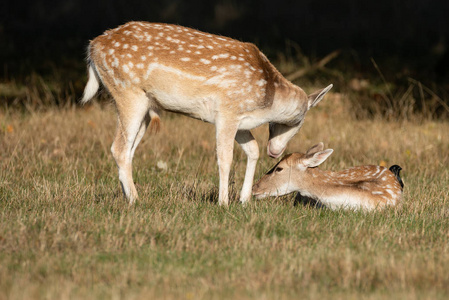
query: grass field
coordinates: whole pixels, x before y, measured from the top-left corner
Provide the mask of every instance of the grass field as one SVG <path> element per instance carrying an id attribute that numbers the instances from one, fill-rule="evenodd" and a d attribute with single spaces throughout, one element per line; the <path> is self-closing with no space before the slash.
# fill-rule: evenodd
<path id="1" fill-rule="evenodd" d="M 115 130 L 115 112 L 112 105 L 94 105 L 83 108 L 48 109 L 44 111 L 26 112 L 7 108 L 0 110 L 0 299 L 297 299 L 301 298 L 372 299 L 448 299 L 449 292 L 449 123 L 440 121 L 386 121 L 382 118 L 355 119 L 345 95 L 332 93 L 308 114 L 302 130 L 290 143 L 287 152 L 302 151 L 321 140 L 336 152 L 320 168 L 335 170 L 362 164 L 400 164 L 405 185 L 403 205 L 399 208 L 370 213 L 327 210 L 293 204 L 294 195 L 251 202 L 248 206 L 241 206 L 236 199 L 243 179 L 246 162 L 244 154 L 236 144 L 231 179 L 232 202 L 229 209 L 217 206 L 218 183 L 213 126 L 177 115 L 164 114 L 162 131 L 156 135 L 147 134 L 137 150 L 134 162 L 134 178 L 141 199 L 131 208 L 122 197 L 115 164 L 109 150 Z M 266 156 L 267 126 L 254 130 L 260 146 L 261 157 L 256 173 L 258 179 L 275 161 Z"/>

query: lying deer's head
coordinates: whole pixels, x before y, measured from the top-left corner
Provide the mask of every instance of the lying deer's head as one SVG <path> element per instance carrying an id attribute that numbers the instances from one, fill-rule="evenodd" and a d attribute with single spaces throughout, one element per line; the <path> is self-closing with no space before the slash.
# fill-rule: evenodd
<path id="1" fill-rule="evenodd" d="M 301 153 L 295 153 L 289 154 L 284 157 L 253 186 L 253 195 L 260 199 L 269 196 L 281 196 L 301 189 L 301 185 L 304 183 L 310 184 L 310 174 L 308 174 L 308 169 L 316 167 L 325 161 L 332 153 L 334 149 L 328 149 L 324 150 L 324 143 L 319 143 L 308 150 L 305 154 Z"/>

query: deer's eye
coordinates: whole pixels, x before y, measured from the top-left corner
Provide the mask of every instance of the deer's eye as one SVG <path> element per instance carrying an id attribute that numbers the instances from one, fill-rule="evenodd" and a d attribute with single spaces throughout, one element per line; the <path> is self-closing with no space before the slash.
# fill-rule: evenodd
<path id="1" fill-rule="evenodd" d="M 277 168 L 276 168 L 275 172 L 278 173 L 283 171 L 283 168 L 279 167 Z"/>

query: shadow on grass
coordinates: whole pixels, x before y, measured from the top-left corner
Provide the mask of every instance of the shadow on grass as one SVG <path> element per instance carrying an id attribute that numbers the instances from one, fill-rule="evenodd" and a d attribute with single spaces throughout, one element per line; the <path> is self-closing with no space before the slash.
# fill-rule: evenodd
<path id="1" fill-rule="evenodd" d="M 298 192 L 294 200 L 293 206 L 295 206 L 295 207 L 300 205 L 313 208 L 320 209 L 324 209 L 327 207 L 318 201 L 312 198 L 305 196 L 302 195 Z"/>

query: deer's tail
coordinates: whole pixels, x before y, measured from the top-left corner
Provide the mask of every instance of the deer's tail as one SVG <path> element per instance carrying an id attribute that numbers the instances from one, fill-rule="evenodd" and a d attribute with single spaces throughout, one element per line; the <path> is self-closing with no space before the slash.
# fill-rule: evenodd
<path id="1" fill-rule="evenodd" d="M 403 169 L 398 165 L 394 165 L 389 168 L 389 169 L 396 177 L 398 181 L 401 186 L 402 190 L 404 186 L 404 184 L 400 176 L 400 171 Z"/>
<path id="2" fill-rule="evenodd" d="M 84 90 L 83 98 L 80 100 L 81 104 L 84 104 L 94 97 L 98 90 L 100 85 L 100 79 L 95 67 L 94 63 L 91 61 L 89 61 L 88 68 L 88 81 Z"/>
<path id="3" fill-rule="evenodd" d="M 149 113 L 151 120 L 149 126 L 150 133 L 158 133 L 160 130 L 161 125 L 161 121 L 159 116 L 156 110 L 150 109 Z"/>

